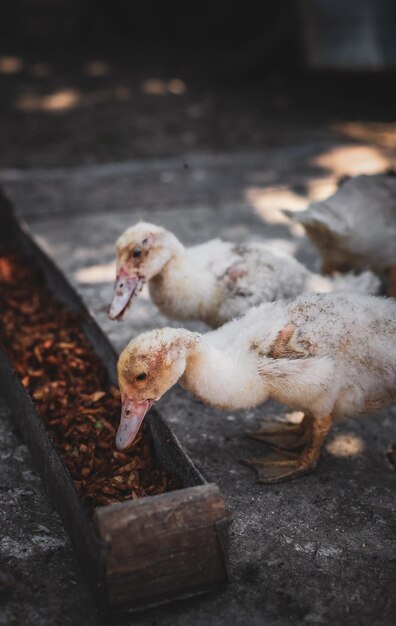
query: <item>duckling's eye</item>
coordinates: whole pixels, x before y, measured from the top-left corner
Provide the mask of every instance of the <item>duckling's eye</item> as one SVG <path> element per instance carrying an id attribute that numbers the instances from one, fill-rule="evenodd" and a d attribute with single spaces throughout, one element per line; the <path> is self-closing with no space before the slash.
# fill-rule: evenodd
<path id="1" fill-rule="evenodd" d="M 133 252 L 133 257 L 135 257 L 136 258 L 141 256 L 142 252 L 143 251 L 139 248 L 135 248 Z"/>
<path id="2" fill-rule="evenodd" d="M 147 374 L 143 372 L 136 376 L 135 380 L 138 381 L 142 381 L 146 379 L 147 378 Z"/>

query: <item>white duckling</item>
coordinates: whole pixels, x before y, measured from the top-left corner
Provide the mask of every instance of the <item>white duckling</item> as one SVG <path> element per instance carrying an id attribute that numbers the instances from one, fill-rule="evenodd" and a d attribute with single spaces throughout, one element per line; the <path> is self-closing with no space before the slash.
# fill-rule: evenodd
<path id="1" fill-rule="evenodd" d="M 122 397 L 122 415 L 116 438 L 116 446 L 122 451 L 130 447 L 150 406 L 178 381 L 186 390 L 206 404 L 229 410 L 245 409 L 259 405 L 269 399 L 275 399 L 305 413 L 302 425 L 279 424 L 260 431 L 259 438 L 286 449 L 297 448 L 306 440 L 308 444 L 299 456 L 288 453 L 277 460 L 255 459 L 248 462 L 258 470 L 260 482 L 278 482 L 293 478 L 309 471 L 315 466 L 323 443 L 334 419 L 375 412 L 396 399 L 396 304 L 393 300 L 370 296 L 335 292 L 330 294 L 306 294 L 290 302 L 280 301 L 264 304 L 249 311 L 246 315 L 204 335 L 182 329 L 164 328 L 147 332 L 132 340 L 120 355 L 118 366 L 119 383 Z M 300 441 L 291 441 L 295 435 Z"/>
<path id="2" fill-rule="evenodd" d="M 234 318 L 242 315 L 253 306 L 278 299 L 294 297 L 304 292 L 328 292 L 337 289 L 367 293 L 377 293 L 380 285 L 378 278 L 369 271 L 357 276 L 351 275 L 335 278 L 325 277 L 312 273 L 291 256 L 274 250 L 262 243 L 249 243 L 245 245 L 237 245 L 217 239 L 186 249 L 175 235 L 163 228 L 149 223 L 139 223 L 123 232 L 116 244 L 117 260 L 117 274 L 113 298 L 109 312 L 110 319 L 120 319 L 131 301 L 133 295 L 139 292 L 145 282 L 149 283 L 150 295 L 160 310 L 170 318 L 180 320 L 192 319 L 206 322 L 209 326 L 217 327 Z"/>
<path id="3" fill-rule="evenodd" d="M 367 176 L 363 175 L 349 179 L 342 183 L 337 192 L 324 201 L 312 203 L 305 211 L 294 213 L 286 211 L 287 215 L 304 226 L 307 233 L 319 250 L 323 260 L 322 271 L 327 274 L 336 271 L 344 272 L 352 270 L 359 271 L 370 269 L 380 275 L 384 275 L 388 282 L 388 294 L 396 296 L 396 176 L 389 174 Z"/>

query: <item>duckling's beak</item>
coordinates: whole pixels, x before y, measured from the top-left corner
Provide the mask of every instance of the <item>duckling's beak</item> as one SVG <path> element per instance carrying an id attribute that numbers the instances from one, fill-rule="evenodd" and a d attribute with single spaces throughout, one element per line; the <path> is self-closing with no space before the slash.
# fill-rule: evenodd
<path id="1" fill-rule="evenodd" d="M 147 400 L 142 402 L 136 402 L 126 396 L 122 401 L 122 409 L 121 418 L 116 437 L 116 446 L 118 450 L 123 451 L 131 447 L 141 427 L 144 418 L 147 412 L 152 405 L 152 401 Z"/>
<path id="2" fill-rule="evenodd" d="M 109 310 L 109 316 L 111 320 L 121 319 L 129 304 L 133 295 L 142 288 L 144 282 L 142 278 L 137 275 L 138 274 L 130 276 L 124 272 L 119 272 L 117 275 L 113 294 L 113 298 Z"/>

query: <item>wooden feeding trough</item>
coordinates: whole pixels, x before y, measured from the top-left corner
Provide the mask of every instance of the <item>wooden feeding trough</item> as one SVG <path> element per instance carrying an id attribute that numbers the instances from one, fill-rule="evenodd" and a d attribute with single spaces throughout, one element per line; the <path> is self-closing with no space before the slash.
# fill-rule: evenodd
<path id="1" fill-rule="evenodd" d="M 93 448 L 88 438 L 80 448 L 86 452 L 100 446 L 108 448 L 96 458 L 91 454 L 88 468 L 83 468 L 82 479 L 77 476 L 72 457 L 76 449 L 69 443 L 61 448 L 72 428 L 57 434 L 52 424 L 69 423 L 67 416 L 57 421 L 46 414 L 48 405 L 40 404 L 43 394 L 31 390 L 31 376 L 37 375 L 34 371 L 25 376 L 18 374 L 17 354 L 14 350 L 15 336 L 4 337 L 0 345 L 0 385 L 11 406 L 14 418 L 30 449 L 45 486 L 57 508 L 76 551 L 82 568 L 102 607 L 124 610 L 137 610 L 213 590 L 227 581 L 227 536 L 228 518 L 223 499 L 216 484 L 207 484 L 180 445 L 170 428 L 153 408 L 147 416 L 144 451 L 151 450 L 150 470 L 160 486 L 136 487 L 132 497 L 127 483 L 119 502 L 113 487 L 110 503 L 98 506 L 98 495 L 90 492 L 88 475 L 96 476 L 95 464 L 116 463 L 113 448 L 97 435 Z M 92 351 L 109 389 L 116 384 L 116 353 L 108 340 L 87 310 L 80 298 L 59 270 L 33 240 L 26 226 L 17 222 L 9 202 L 0 191 L 0 252 L 5 259 L 8 251 L 38 273 L 46 294 L 65 315 L 75 315 L 81 340 Z M 123 481 L 123 471 L 134 465 L 139 469 L 139 459 L 135 456 L 123 466 L 113 480 Z M 88 428 L 79 414 L 76 428 L 86 433 Z M 55 360 L 61 345 L 51 342 Z M 95 393 L 94 401 L 107 393 Z M 63 359 L 63 369 L 68 367 L 68 359 Z M 64 450 L 70 450 L 70 457 L 63 455 Z M 65 413 L 69 405 L 63 399 Z M 116 401 L 110 398 L 108 407 Z M 136 477 L 139 471 L 129 474 Z M 51 376 L 57 376 L 54 368 Z"/>

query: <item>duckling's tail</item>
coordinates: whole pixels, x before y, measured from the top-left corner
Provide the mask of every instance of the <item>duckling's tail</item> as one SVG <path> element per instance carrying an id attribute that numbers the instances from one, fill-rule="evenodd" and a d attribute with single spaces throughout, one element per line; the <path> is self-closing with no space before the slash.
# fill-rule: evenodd
<path id="1" fill-rule="evenodd" d="M 378 276 L 368 270 L 359 274 L 355 274 L 351 272 L 346 274 L 329 277 L 316 274 L 312 274 L 310 281 L 310 291 L 322 292 L 343 291 L 354 292 L 375 295 L 379 293 L 381 289 L 381 281 Z"/>

